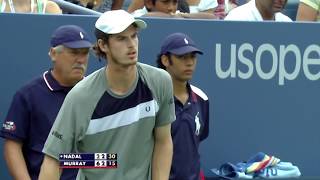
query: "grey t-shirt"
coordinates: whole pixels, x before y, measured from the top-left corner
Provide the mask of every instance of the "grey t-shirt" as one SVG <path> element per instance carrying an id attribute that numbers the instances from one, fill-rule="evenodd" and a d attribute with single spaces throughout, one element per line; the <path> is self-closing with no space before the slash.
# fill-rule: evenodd
<path id="1" fill-rule="evenodd" d="M 117 169 L 80 169 L 78 175 L 78 179 L 119 179 L 123 180 L 142 179 L 151 179 L 151 163 L 154 144 L 154 128 L 168 124 L 175 120 L 175 116 L 173 98 L 173 89 L 170 75 L 164 70 L 140 63 L 137 63 L 137 78 L 134 86 L 126 95 L 120 96 L 115 94 L 109 89 L 107 80 L 105 74 L 105 68 L 96 71 L 77 84 L 68 94 L 62 106 L 44 147 L 43 152 L 53 158 L 58 159 L 60 153 L 68 153 L 72 152 L 83 153 L 117 153 L 118 157 L 117 161 L 118 165 Z"/>

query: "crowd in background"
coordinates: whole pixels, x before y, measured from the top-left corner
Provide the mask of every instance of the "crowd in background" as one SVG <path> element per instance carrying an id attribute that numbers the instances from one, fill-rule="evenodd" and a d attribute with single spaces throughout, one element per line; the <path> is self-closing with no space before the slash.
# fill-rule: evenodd
<path id="1" fill-rule="evenodd" d="M 209 19 L 241 20 L 264 20 L 287 21 L 295 20 L 300 21 L 319 21 L 320 0 L 250 0 L 225 0 L 64 0 L 76 5 L 100 12 L 104 12 L 110 10 L 123 9 L 137 17 L 144 16 L 180 18 Z M 66 13 L 61 7 L 59 9 L 59 1 L 45 0 L 32 0 L 28 1 L 8 0 L 0 0 L 0 12 L 25 13 L 36 13 L 40 14 L 47 13 L 59 14 Z M 270 4 L 278 4 L 279 9 L 275 9 L 277 5 L 274 6 L 273 10 L 280 12 L 288 10 L 287 6 L 290 4 L 290 10 L 295 13 L 285 12 L 285 13 L 291 20 L 284 16 L 278 14 L 274 17 L 269 18 L 264 16 L 269 16 L 262 13 L 262 17 L 249 18 L 242 14 L 238 17 L 238 13 L 242 13 L 242 9 L 246 10 L 252 8 L 252 13 L 248 16 L 254 16 L 256 9 L 251 7 L 253 3 L 260 4 L 256 8 L 260 11 L 268 11 L 268 7 L 273 6 Z M 237 9 L 229 17 L 225 18 L 230 11 L 235 8 Z M 285 4 L 282 7 L 281 4 Z"/>
<path id="2" fill-rule="evenodd" d="M 218 19 L 225 19 L 226 15 L 233 9 L 239 6 L 246 4 L 248 5 L 250 0 L 178 0 L 174 0 L 177 2 L 177 6 L 176 11 L 172 12 L 172 11 L 169 12 L 172 17 L 177 18 L 181 18 Z M 145 7 L 148 13 L 143 14 L 141 15 L 148 16 L 148 15 L 152 16 L 169 17 L 161 14 L 156 13 L 162 10 L 161 9 L 153 8 L 148 8 L 148 4 L 157 3 L 157 1 L 167 3 L 174 3 L 174 1 L 166 0 L 167 1 L 153 0 L 130 0 L 132 1 L 124 0 L 70 0 L 74 3 L 102 12 L 107 10 L 124 9 L 131 13 L 135 13 L 136 11 Z M 284 6 L 279 9 L 279 11 L 283 11 L 287 7 L 285 5 L 291 3 L 294 12 L 291 16 L 286 13 L 292 20 L 303 21 L 319 21 L 320 19 L 319 13 L 320 9 L 320 0 L 272 0 L 270 1 L 264 1 L 265 5 L 272 1 L 279 4 L 284 3 Z M 239 19 L 229 19 L 232 20 L 242 20 L 237 17 Z M 208 16 L 206 13 L 212 14 Z M 285 21 L 289 21 L 285 17 Z M 198 16 L 196 13 L 201 13 Z M 190 16 L 189 14 L 196 14 Z M 270 20 L 268 19 L 263 19 L 264 20 Z M 210 16 L 213 14 L 215 16 Z"/>

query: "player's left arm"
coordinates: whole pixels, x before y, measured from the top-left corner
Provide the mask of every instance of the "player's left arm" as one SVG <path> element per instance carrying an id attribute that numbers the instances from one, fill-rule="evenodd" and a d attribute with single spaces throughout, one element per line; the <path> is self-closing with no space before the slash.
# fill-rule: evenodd
<path id="1" fill-rule="evenodd" d="M 173 152 L 173 145 L 171 135 L 171 125 L 169 122 L 169 124 L 161 126 L 156 127 L 154 131 L 155 142 L 152 161 L 152 179 L 155 180 L 168 180 L 170 171 Z"/>

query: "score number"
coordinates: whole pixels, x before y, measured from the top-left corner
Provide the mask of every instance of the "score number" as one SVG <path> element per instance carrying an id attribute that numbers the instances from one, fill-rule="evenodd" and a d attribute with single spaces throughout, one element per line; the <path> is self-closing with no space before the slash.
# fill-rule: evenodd
<path id="1" fill-rule="evenodd" d="M 100 168 L 117 168 L 117 161 L 107 160 L 95 160 L 95 167 Z"/>
<path id="2" fill-rule="evenodd" d="M 117 154 L 115 153 L 95 153 L 95 165 L 94 163 L 95 168 L 117 168 Z"/>
<path id="3" fill-rule="evenodd" d="M 117 154 L 115 153 L 95 153 L 95 160 L 117 160 Z"/>

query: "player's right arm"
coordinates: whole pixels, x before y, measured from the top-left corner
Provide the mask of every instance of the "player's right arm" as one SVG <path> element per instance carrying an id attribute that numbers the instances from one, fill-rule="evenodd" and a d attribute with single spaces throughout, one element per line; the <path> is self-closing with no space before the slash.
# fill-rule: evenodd
<path id="1" fill-rule="evenodd" d="M 20 142 L 8 139 L 5 139 L 4 144 L 4 157 L 7 164 L 7 166 L 11 175 L 13 179 L 20 179 L 27 180 L 31 180 L 30 176 L 28 172 L 24 157 L 22 151 L 22 143 L 20 143 Z"/>
<path id="2" fill-rule="evenodd" d="M 59 180 L 60 176 L 60 175 L 62 172 L 59 167 L 59 161 L 47 155 L 45 155 L 41 168 L 39 176 L 39 180 Z"/>

